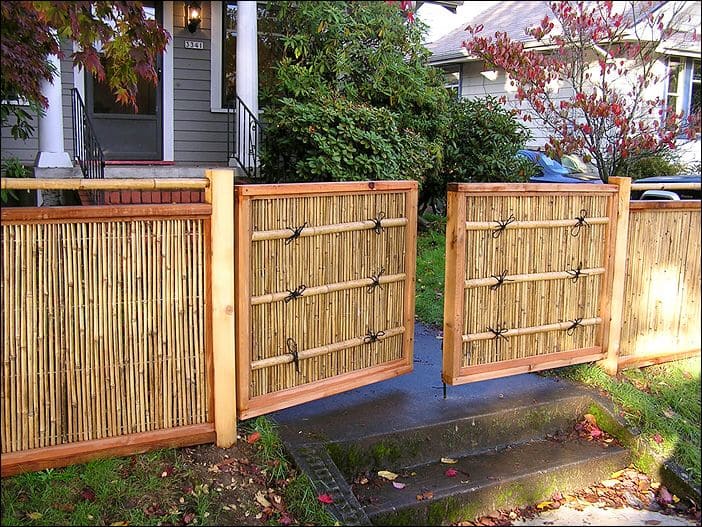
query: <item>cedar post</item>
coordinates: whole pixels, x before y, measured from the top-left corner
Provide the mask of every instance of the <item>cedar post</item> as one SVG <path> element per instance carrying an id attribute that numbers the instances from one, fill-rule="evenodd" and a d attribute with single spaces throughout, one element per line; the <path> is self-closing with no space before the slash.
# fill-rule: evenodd
<path id="1" fill-rule="evenodd" d="M 605 293 L 602 298 L 603 325 L 603 346 L 607 357 L 598 363 L 609 375 L 616 375 L 618 368 L 618 362 L 623 316 L 626 273 L 627 245 L 629 218 L 629 207 L 631 188 L 631 179 L 624 177 L 610 177 L 608 182 L 618 186 L 618 191 L 615 208 L 616 220 L 614 231 L 610 237 L 609 247 L 610 251 L 611 278 L 605 286 Z M 607 308 L 610 312 L 607 318 Z"/>
<path id="2" fill-rule="evenodd" d="M 206 170 L 209 186 L 206 192 L 206 201 L 212 205 L 210 257 L 210 281 L 216 280 L 216 284 L 211 282 L 212 348 L 214 375 L 214 417 L 217 446 L 224 448 L 231 446 L 236 440 L 236 391 L 234 291 L 234 201 L 233 170 L 226 169 Z"/>

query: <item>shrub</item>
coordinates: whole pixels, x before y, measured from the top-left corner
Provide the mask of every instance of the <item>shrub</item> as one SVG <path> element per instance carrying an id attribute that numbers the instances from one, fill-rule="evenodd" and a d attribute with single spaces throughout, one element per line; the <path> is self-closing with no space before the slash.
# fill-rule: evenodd
<path id="1" fill-rule="evenodd" d="M 677 154 L 671 150 L 641 155 L 636 157 L 623 160 L 617 171 L 617 176 L 631 177 L 634 180 L 646 177 L 678 175 L 686 171 L 684 165 L 679 162 Z"/>

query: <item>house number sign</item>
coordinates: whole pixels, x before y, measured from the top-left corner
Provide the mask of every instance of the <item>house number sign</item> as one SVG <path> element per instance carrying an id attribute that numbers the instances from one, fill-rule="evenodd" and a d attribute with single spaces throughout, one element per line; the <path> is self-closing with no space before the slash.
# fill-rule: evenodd
<path id="1" fill-rule="evenodd" d="M 202 41 L 194 41 L 186 40 L 185 39 L 184 44 L 185 49 L 204 49 L 204 42 Z"/>

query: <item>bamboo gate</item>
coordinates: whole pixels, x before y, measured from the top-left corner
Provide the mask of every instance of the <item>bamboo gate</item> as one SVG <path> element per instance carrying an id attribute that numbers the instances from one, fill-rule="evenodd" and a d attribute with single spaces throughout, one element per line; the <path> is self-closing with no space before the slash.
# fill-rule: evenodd
<path id="1" fill-rule="evenodd" d="M 616 222 L 618 187 L 613 185 L 519 184 L 453 184 L 449 187 L 448 208 L 443 378 L 446 383 L 456 384 L 606 358 L 607 321 L 609 317 L 613 249 L 615 240 L 613 227 Z"/>
<path id="2" fill-rule="evenodd" d="M 396 376 L 411 371 L 413 342 L 417 182 L 389 182 L 236 186 L 236 273 L 238 396 L 239 417 L 246 418 Z"/>

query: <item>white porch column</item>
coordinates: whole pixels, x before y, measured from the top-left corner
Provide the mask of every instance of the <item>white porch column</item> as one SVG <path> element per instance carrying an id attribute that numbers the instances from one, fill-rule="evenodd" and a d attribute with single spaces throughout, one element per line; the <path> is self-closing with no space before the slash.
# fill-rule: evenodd
<path id="1" fill-rule="evenodd" d="M 236 70 L 236 86 L 237 94 L 252 113 L 254 117 L 258 119 L 258 82 L 257 33 L 257 1 L 243 0 L 237 3 L 237 27 Z M 251 129 L 247 118 L 240 111 L 237 117 L 239 135 L 237 139 L 238 147 L 246 166 L 251 167 L 254 163 L 250 150 L 252 144 L 251 139 L 252 133 L 258 133 L 255 129 Z"/>
<path id="2" fill-rule="evenodd" d="M 41 168 L 69 168 L 73 166 L 69 155 L 64 149 L 63 117 L 62 98 L 61 66 L 59 56 L 51 55 L 46 59 L 55 66 L 55 75 L 53 79 L 53 83 L 45 79 L 42 80 L 42 94 L 48 99 L 48 106 L 45 110 L 45 114 L 38 119 L 38 136 L 39 150 L 34 166 Z"/>

